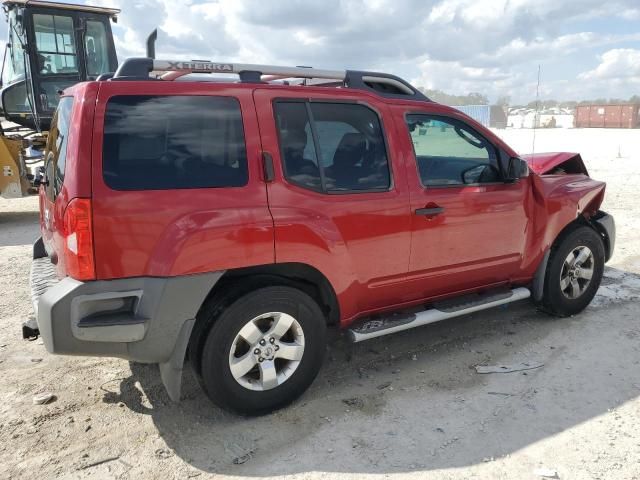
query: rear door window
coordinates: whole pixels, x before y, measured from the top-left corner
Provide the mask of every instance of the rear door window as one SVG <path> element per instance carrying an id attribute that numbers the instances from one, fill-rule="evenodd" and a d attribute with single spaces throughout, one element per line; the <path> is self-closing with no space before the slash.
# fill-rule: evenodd
<path id="1" fill-rule="evenodd" d="M 286 178 L 291 182 L 303 187 L 327 193 L 356 193 L 372 191 L 382 191 L 390 189 L 390 173 L 384 137 L 379 118 L 373 110 L 361 104 L 285 101 L 276 101 L 275 111 Z"/>
<path id="2" fill-rule="evenodd" d="M 207 96 L 115 96 L 109 100 L 106 110 L 103 149 L 103 176 L 106 184 L 114 190 L 137 190 L 236 187 L 245 185 L 248 180 L 247 157 L 239 102 L 235 98 Z"/>

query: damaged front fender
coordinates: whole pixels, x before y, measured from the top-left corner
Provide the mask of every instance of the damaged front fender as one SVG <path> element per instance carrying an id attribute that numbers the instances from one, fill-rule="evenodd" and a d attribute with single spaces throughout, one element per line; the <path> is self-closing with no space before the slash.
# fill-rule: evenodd
<path id="1" fill-rule="evenodd" d="M 526 154 L 521 156 L 528 163 L 530 170 L 539 175 L 583 174 L 588 176 L 588 172 L 580 154 L 568 152 L 553 152 L 547 153 Z"/>
<path id="2" fill-rule="evenodd" d="M 603 200 L 606 183 L 595 180 L 582 173 L 566 173 L 568 172 L 540 174 L 534 172 L 530 175 L 531 187 L 531 203 L 527 210 L 530 215 L 530 227 L 527 252 L 531 252 L 531 256 L 525 257 L 524 271 L 530 268 L 531 274 L 539 266 L 541 261 L 563 230 L 572 223 L 580 219 L 589 223 L 596 216 Z M 547 160 L 546 167 L 552 170 L 563 165 L 562 159 L 558 158 L 554 166 L 552 160 Z M 575 159 L 575 155 L 565 157 L 564 161 Z M 579 166 L 582 162 L 578 155 L 578 160 L 573 160 Z M 537 167 L 542 169 L 542 162 L 538 162 Z"/>

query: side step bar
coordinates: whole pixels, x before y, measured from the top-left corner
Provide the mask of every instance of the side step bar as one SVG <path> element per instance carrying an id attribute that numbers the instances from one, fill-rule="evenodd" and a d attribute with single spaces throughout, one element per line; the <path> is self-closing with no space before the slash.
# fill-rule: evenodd
<path id="1" fill-rule="evenodd" d="M 409 313 L 392 315 L 378 319 L 368 320 L 348 330 L 350 338 L 354 343 L 436 322 L 528 298 L 531 294 L 529 289 L 520 287 L 512 290 L 503 290 L 483 295 L 477 294 L 467 295 L 436 303 L 430 309 L 415 313 Z"/>

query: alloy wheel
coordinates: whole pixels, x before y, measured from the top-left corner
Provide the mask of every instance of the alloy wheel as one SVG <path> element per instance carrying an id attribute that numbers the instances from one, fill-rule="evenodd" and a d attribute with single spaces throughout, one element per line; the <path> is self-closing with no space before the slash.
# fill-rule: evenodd
<path id="1" fill-rule="evenodd" d="M 591 282 L 594 271 L 594 257 L 592 252 L 587 246 L 578 246 L 571 251 L 567 256 L 563 264 L 560 274 L 560 287 L 564 296 L 572 300 L 581 296 L 585 291 Z"/>
<path id="2" fill-rule="evenodd" d="M 304 353 L 305 343 L 304 333 L 298 321 L 291 315 L 281 312 L 268 312 L 255 317 L 248 321 L 240 330 L 232 343 L 229 355 L 229 365 L 232 376 L 241 385 L 249 390 L 264 391 L 278 387 L 291 377 L 300 364 Z"/>

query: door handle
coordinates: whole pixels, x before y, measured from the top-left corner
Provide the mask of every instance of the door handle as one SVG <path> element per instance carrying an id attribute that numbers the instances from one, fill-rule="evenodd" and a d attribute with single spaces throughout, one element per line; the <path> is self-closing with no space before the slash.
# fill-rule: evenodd
<path id="1" fill-rule="evenodd" d="M 273 159 L 270 153 L 266 152 L 262 152 L 263 172 L 264 176 L 264 180 L 266 183 L 270 183 L 274 181 L 275 177 Z"/>
<path id="2" fill-rule="evenodd" d="M 431 216 L 435 216 L 440 214 L 444 212 L 444 208 L 442 207 L 431 207 L 429 208 L 424 208 L 416 209 L 415 212 L 416 215 Z"/>

